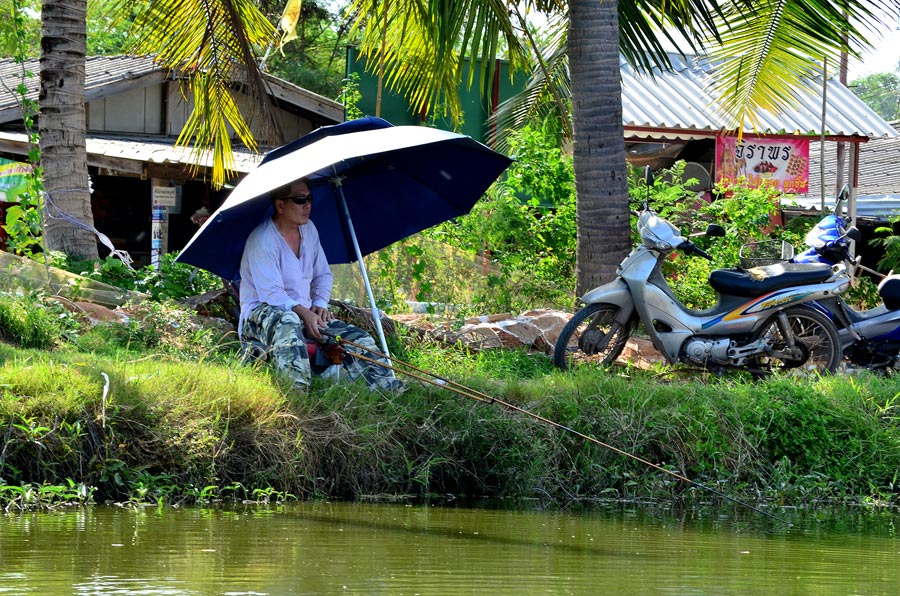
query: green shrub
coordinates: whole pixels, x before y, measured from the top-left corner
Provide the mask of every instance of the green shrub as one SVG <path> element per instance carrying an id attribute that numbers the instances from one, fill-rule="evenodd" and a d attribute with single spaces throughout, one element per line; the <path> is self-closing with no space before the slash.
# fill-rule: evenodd
<path id="1" fill-rule="evenodd" d="M 510 139 L 511 151 L 516 161 L 508 168 L 505 179 L 495 184 L 468 216 L 440 227 L 430 233 L 489 261 L 491 265 L 486 287 L 475 297 L 482 311 L 516 311 L 541 306 L 566 306 L 570 303 L 574 280 L 576 244 L 575 197 L 574 173 L 571 157 L 561 151 L 551 135 L 544 131 L 525 127 Z"/>
<path id="2" fill-rule="evenodd" d="M 150 302 L 128 306 L 129 318 L 125 323 L 114 323 L 95 328 L 90 335 L 94 337 L 81 340 L 81 346 L 99 337 L 110 348 L 116 346 L 120 348 L 138 350 L 155 350 L 160 349 L 187 359 L 204 358 L 214 356 L 231 346 L 236 351 L 237 341 L 231 326 L 225 323 L 218 327 L 202 324 L 195 315 L 172 301 Z"/>
<path id="3" fill-rule="evenodd" d="M 0 339 L 25 348 L 50 349 L 59 345 L 67 336 L 71 337 L 77 333 L 79 325 L 68 311 L 57 301 L 43 297 L 39 294 L 27 295 L 19 295 L 3 292 L 0 296 Z"/>
<path id="4" fill-rule="evenodd" d="M 117 258 L 109 256 L 99 261 L 58 262 L 56 265 L 79 275 L 128 290 L 147 293 L 155 301 L 179 300 L 222 288 L 222 280 L 218 276 L 193 266 L 175 262 L 178 252 L 162 255 L 158 270 L 149 265 L 136 269 L 130 267 Z"/>
<path id="5" fill-rule="evenodd" d="M 713 195 L 714 200 L 706 201 L 695 192 L 687 189 L 692 180 L 684 178 L 684 161 L 678 161 L 670 168 L 656 172 L 652 186 L 647 190 L 643 169 L 631 168 L 629 178 L 629 191 L 632 202 L 648 200 L 651 208 L 674 224 L 685 234 L 701 232 L 711 223 L 722 225 L 727 233 L 722 238 L 695 237 L 694 242 L 713 257 L 712 261 L 675 252 L 664 264 L 663 271 L 677 297 L 689 308 L 702 309 L 711 307 L 715 301 L 715 293 L 707 282 L 709 274 L 714 269 L 737 267 L 740 261 L 740 249 L 745 243 L 767 239 L 776 235 L 789 241 L 796 239 L 796 235 L 785 235 L 784 229 L 776 229 L 770 224 L 772 216 L 777 213 L 783 194 L 771 188 L 748 188 L 742 185 L 716 185 Z M 634 244 L 640 241 L 634 224 L 632 230 Z"/>

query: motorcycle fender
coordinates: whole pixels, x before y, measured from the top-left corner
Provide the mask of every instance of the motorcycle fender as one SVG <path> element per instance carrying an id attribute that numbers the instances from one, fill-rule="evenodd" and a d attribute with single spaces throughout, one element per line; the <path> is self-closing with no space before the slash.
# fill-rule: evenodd
<path id="1" fill-rule="evenodd" d="M 618 278 L 604 285 L 593 289 L 586 293 L 581 299 L 584 304 L 607 303 L 619 306 L 622 310 L 616 318 L 621 324 L 630 319 L 634 312 L 634 302 L 630 291 L 627 285 L 621 278 Z"/>

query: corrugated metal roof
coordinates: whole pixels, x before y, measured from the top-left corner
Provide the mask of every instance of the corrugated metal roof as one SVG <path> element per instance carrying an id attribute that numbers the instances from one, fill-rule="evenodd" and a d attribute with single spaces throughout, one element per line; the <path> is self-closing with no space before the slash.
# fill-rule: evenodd
<path id="1" fill-rule="evenodd" d="M 153 61 L 152 57 L 140 56 L 93 56 L 85 59 L 85 101 L 91 101 L 122 91 L 122 84 L 133 86 L 149 86 L 165 79 L 167 71 Z M 22 64 L 17 64 L 11 59 L 0 59 L 0 80 L 7 84 L 0 86 L 0 123 L 20 119 L 19 102 L 15 89 L 19 82 L 24 82 L 27 89 L 26 98 L 37 100 L 40 82 L 38 60 L 29 60 Z M 343 121 L 343 105 L 271 75 L 264 75 L 270 85 L 273 96 L 324 117 L 333 122 Z M 22 78 L 23 69 L 35 75 Z"/>
<path id="2" fill-rule="evenodd" d="M 877 138 L 861 144 L 859 148 L 857 199 L 857 212 L 859 216 L 885 218 L 891 215 L 900 213 L 900 169 L 896 168 L 900 160 L 900 136 L 891 138 Z M 825 142 L 823 163 L 821 144 L 814 141 L 810 143 L 809 178 L 809 193 L 794 196 L 798 204 L 807 209 L 812 208 L 819 209 L 821 205 L 822 187 L 822 165 L 824 165 L 825 182 L 824 191 L 826 210 L 833 205 L 836 191 L 837 151 L 837 143 Z M 893 122 L 892 126 L 900 129 L 900 122 Z M 845 153 L 845 164 L 849 159 L 849 155 Z"/>
<path id="3" fill-rule="evenodd" d="M 115 135 L 105 135 L 103 136 L 90 136 L 86 139 L 87 153 L 108 157 L 162 165 L 181 165 L 188 166 L 195 165 L 212 168 L 212 151 L 207 151 L 197 159 L 193 156 L 191 149 L 175 147 L 163 139 L 144 138 Z M 247 173 L 256 168 L 263 156 L 238 147 L 234 147 L 235 170 L 240 173 Z"/>
<path id="4" fill-rule="evenodd" d="M 89 164 L 103 166 L 110 163 L 102 158 L 113 160 L 119 168 L 137 173 L 141 172 L 145 163 L 188 167 L 197 165 L 212 168 L 211 151 L 196 160 L 190 150 L 176 147 L 164 138 L 140 137 L 124 135 L 106 135 L 102 136 L 90 135 L 85 139 Z M 263 156 L 235 147 L 234 152 L 236 172 L 246 174 L 257 166 Z M 14 149 L 19 153 L 27 152 L 27 137 L 24 133 L 0 132 L 0 150 Z"/>
<path id="5" fill-rule="evenodd" d="M 654 78 L 639 74 L 622 59 L 621 63 L 623 120 L 628 138 L 679 138 L 684 139 L 709 137 L 727 128 L 728 120 L 716 107 L 717 101 L 713 93 L 712 65 L 708 60 L 696 57 L 685 58 L 673 53 L 670 57 L 673 65 L 672 72 L 655 71 Z M 827 90 L 828 110 L 825 123 L 826 135 L 834 137 L 855 137 L 884 138 L 897 136 L 897 132 L 846 87 L 833 78 L 828 78 Z M 811 93 L 803 89 L 797 89 L 801 104 L 797 107 L 777 114 L 766 111 L 758 112 L 758 130 L 746 129 L 745 133 L 768 134 L 791 134 L 819 136 L 821 132 L 822 91 Z M 820 82 L 812 85 L 821 90 Z"/>
<path id="6" fill-rule="evenodd" d="M 136 80 L 148 76 L 147 85 L 157 82 L 165 77 L 165 71 L 153 62 L 151 57 L 120 56 L 111 57 L 88 57 L 85 62 L 85 94 L 88 101 L 102 97 L 100 90 L 113 83 Z M 11 59 L 0 59 L 0 80 L 6 82 L 7 86 L 0 86 L 0 123 L 21 117 L 18 111 L 19 98 L 15 92 L 15 88 L 21 81 L 27 88 L 26 98 L 37 101 L 40 83 L 38 60 L 34 59 L 18 64 Z M 31 72 L 33 76 L 23 76 L 23 72 Z"/>
<path id="7" fill-rule="evenodd" d="M 162 70 L 150 57 L 124 56 L 99 56 L 86 58 L 85 66 L 86 89 L 117 81 L 135 78 Z M 33 73 L 34 77 L 26 77 L 25 81 L 30 93 L 36 94 L 39 83 L 39 64 L 37 59 L 30 59 L 18 65 L 12 58 L 0 59 L 0 78 L 6 82 L 15 81 L 22 78 L 23 70 Z"/>
<path id="8" fill-rule="evenodd" d="M 857 198 L 857 217 L 883 221 L 887 221 L 893 217 L 900 216 L 900 197 L 888 195 L 873 196 L 860 194 Z M 804 195 L 782 203 L 789 210 L 793 205 L 806 212 L 821 212 L 821 199 L 817 196 Z M 834 196 L 826 196 L 824 213 L 830 213 L 834 206 Z M 844 211 L 846 215 L 846 206 Z"/>
<path id="9" fill-rule="evenodd" d="M 111 83 L 125 80 L 136 79 L 157 72 L 164 71 L 159 65 L 155 64 L 152 57 L 142 56 L 95 56 L 85 58 L 85 85 L 86 91 Z"/>
<path id="10" fill-rule="evenodd" d="M 897 166 L 900 162 L 900 137 L 875 139 L 860 145 L 859 150 L 857 195 L 864 196 L 900 195 L 900 170 Z M 820 143 L 814 141 L 810 143 L 809 168 L 809 196 L 819 197 L 821 187 L 821 168 L 820 164 L 824 164 L 825 184 L 825 195 L 834 195 L 837 168 L 837 143 L 825 143 L 824 162 L 822 160 L 822 149 Z M 849 154 L 845 153 L 845 164 L 849 159 Z"/>

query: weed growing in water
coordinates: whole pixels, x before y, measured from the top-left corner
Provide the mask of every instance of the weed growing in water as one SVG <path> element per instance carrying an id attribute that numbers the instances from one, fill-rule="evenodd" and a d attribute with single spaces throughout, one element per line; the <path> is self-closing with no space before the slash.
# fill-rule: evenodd
<path id="1" fill-rule="evenodd" d="M 29 483 L 18 485 L 7 485 L 0 480 L 0 501 L 4 506 L 4 511 L 36 509 L 52 509 L 64 506 L 79 506 L 93 503 L 95 489 L 84 484 L 75 482 L 70 479 L 66 479 L 66 483 L 62 485 L 39 484 Z"/>

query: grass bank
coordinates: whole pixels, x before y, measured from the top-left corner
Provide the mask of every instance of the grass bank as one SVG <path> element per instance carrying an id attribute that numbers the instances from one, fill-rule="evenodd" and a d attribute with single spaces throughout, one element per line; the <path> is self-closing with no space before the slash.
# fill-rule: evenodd
<path id="1" fill-rule="evenodd" d="M 159 305 L 135 312 L 129 321 L 87 328 L 45 302 L 40 315 L 29 314 L 28 333 L 5 331 L 0 350 L 0 501 L 6 507 L 109 501 L 122 502 L 195 503 L 216 499 L 361 498 L 396 496 L 535 497 L 554 503 L 596 499 L 708 499 L 708 494 L 647 466 L 518 414 L 432 386 L 415 384 L 403 396 L 383 395 L 356 384 L 333 385 L 318 380 L 307 395 L 291 394 L 267 368 L 242 365 L 235 357 L 232 333 L 196 324 L 175 308 Z M 552 368 L 548 355 L 511 351 L 470 353 L 405 339 L 395 343 L 396 357 L 574 429 L 740 499 L 782 505 L 802 505 L 821 502 L 896 504 L 900 466 L 899 384 L 893 377 L 837 376 L 808 381 L 780 377 L 763 382 L 710 378 L 667 369 L 653 372 L 623 369 L 562 373 Z"/>

